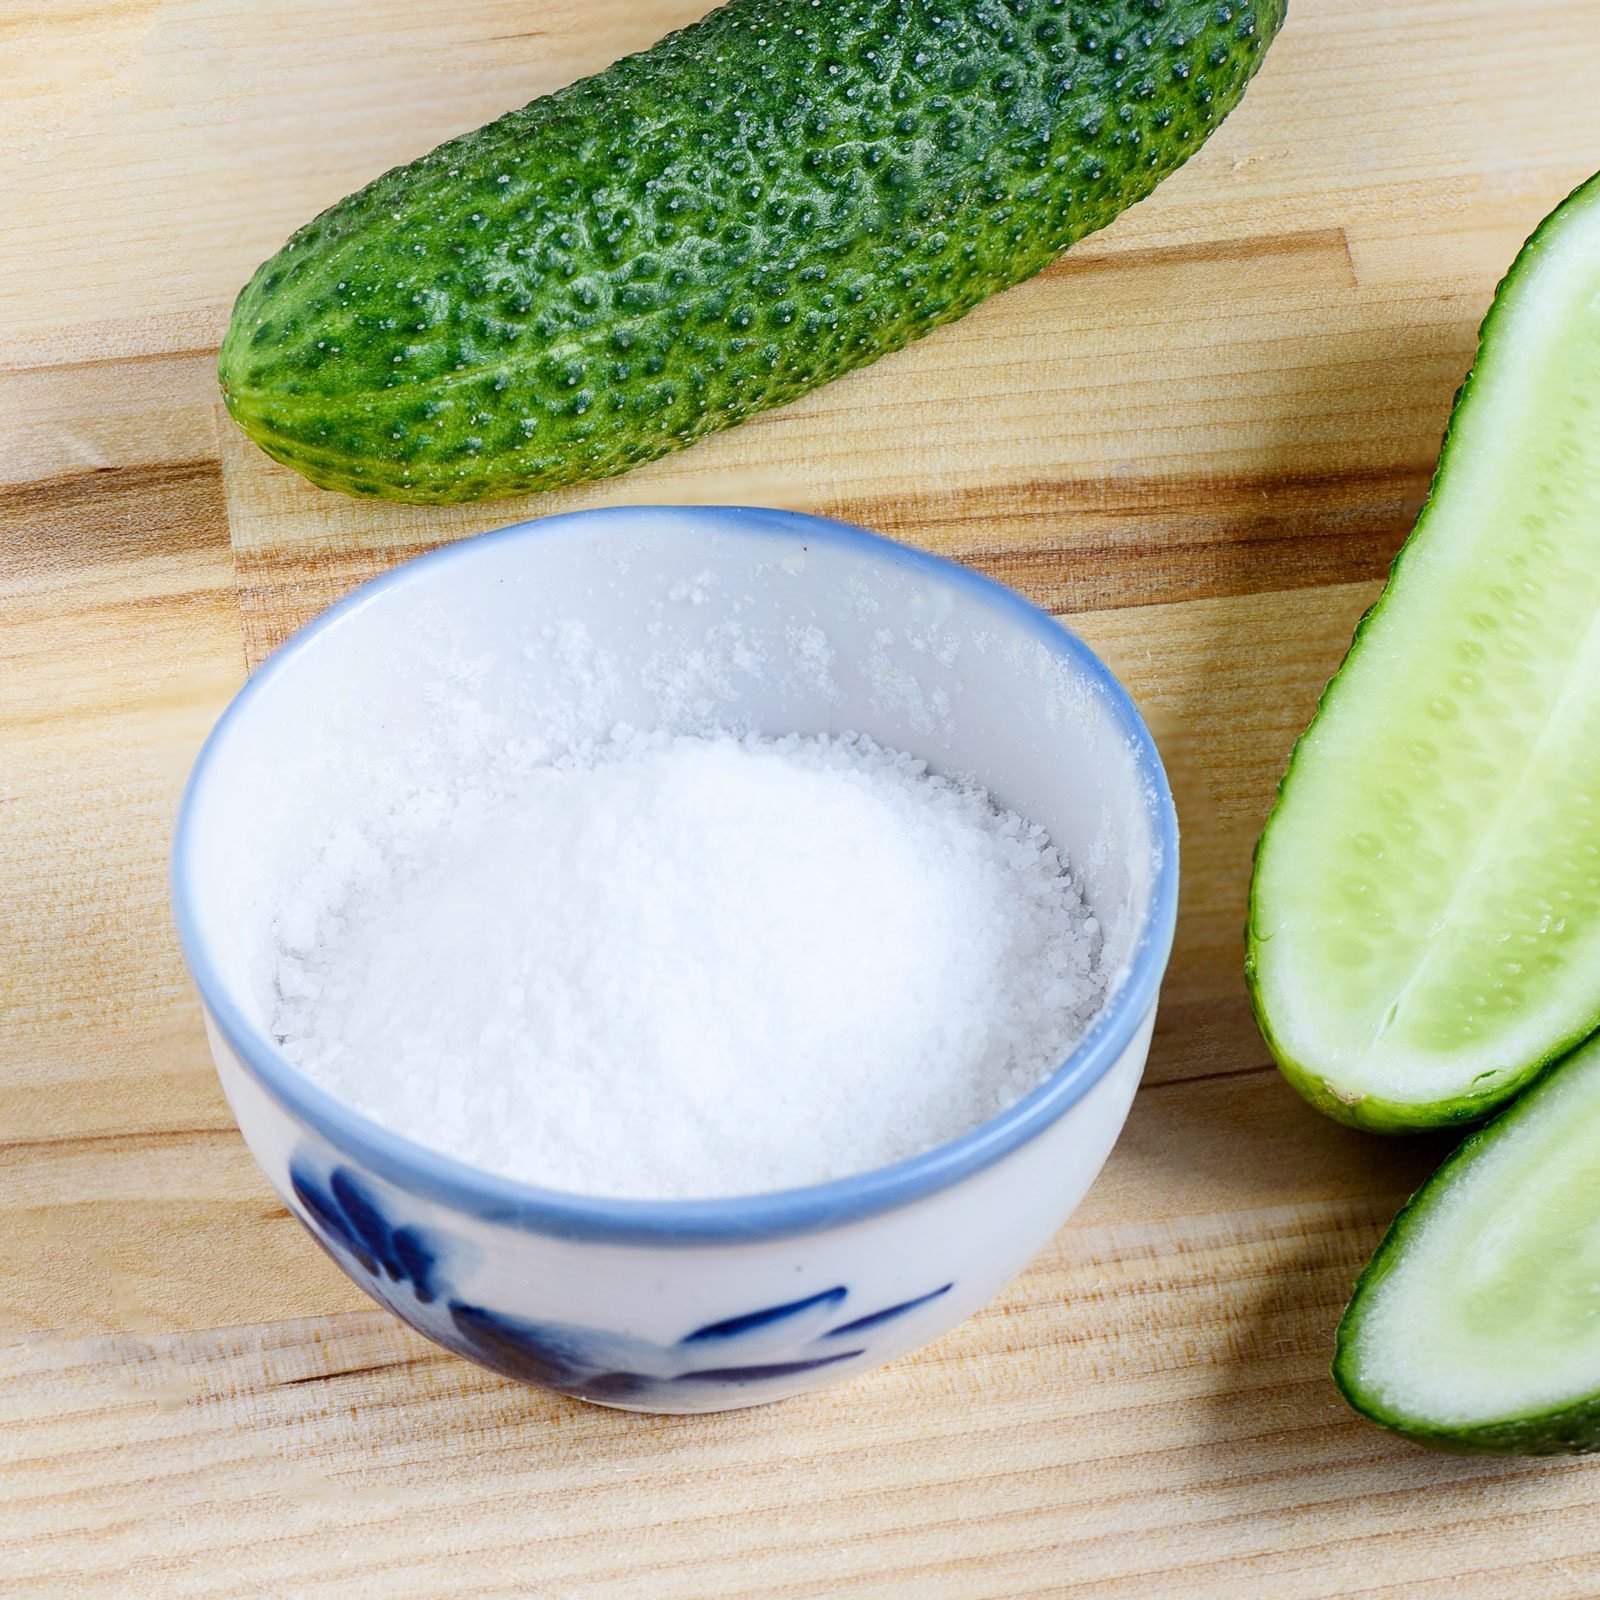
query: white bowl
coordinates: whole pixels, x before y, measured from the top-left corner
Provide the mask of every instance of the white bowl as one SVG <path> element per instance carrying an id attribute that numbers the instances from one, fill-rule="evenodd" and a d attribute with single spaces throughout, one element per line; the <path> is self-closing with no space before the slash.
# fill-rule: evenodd
<path id="1" fill-rule="evenodd" d="M 834 522 L 767 510 L 637 508 L 576 512 L 459 543 L 404 565 L 359 589 L 280 649 L 229 706 L 198 757 L 178 819 L 172 874 L 176 916 L 223 1087 L 251 1150 L 283 1200 L 356 1283 L 427 1336 L 500 1372 L 602 1403 L 649 1411 L 702 1411 L 759 1403 L 854 1375 L 931 1339 L 980 1306 L 1020 1270 L 1077 1206 L 1118 1136 L 1142 1070 L 1176 917 L 1177 839 L 1173 805 L 1154 744 L 1132 704 L 1099 659 L 1047 614 L 969 570 Z M 773 733 L 856 730 L 976 779 L 1064 846 L 1104 930 L 1112 990 L 1094 1025 L 1045 1083 L 989 1123 L 924 1155 L 850 1179 L 754 1197 L 658 1202 L 595 1198 L 548 1190 L 473 1168 L 389 1131 L 317 1088 L 285 1059 L 272 1038 L 271 889 L 308 840 L 369 804 L 371 761 L 407 762 L 420 773 L 469 718 L 515 734 L 559 717 L 601 733 L 617 722 L 689 732 L 724 726 Z M 587 671 L 591 646 L 615 671 Z"/>

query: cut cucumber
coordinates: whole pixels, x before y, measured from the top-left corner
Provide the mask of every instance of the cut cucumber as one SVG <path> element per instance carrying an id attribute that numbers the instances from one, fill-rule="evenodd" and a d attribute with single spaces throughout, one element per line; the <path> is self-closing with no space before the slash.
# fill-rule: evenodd
<path id="1" fill-rule="evenodd" d="M 1486 1128 L 1468 1138 L 1402 1211 L 1359 1282 L 1338 1331 L 1334 1378 L 1352 1406 L 1374 1421 L 1438 1448 L 1477 1453 L 1557 1454 L 1600 1450 L 1600 1112 L 1600 1040 L 1585 1046 Z"/>
<path id="2" fill-rule="evenodd" d="M 1294 755 L 1256 854 L 1246 967 L 1259 1025 L 1289 1080 L 1312 1102 L 1338 1119 L 1391 1132 L 1480 1118 L 1600 1024 L 1600 177 L 1578 189 L 1535 232 L 1503 282 L 1481 331 L 1477 361 L 1457 400 L 1428 503 Z"/>

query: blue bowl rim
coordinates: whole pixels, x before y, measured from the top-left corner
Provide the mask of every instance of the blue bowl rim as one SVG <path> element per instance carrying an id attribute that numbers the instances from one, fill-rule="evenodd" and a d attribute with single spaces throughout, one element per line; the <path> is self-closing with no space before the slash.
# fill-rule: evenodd
<path id="1" fill-rule="evenodd" d="M 352 591 L 280 645 L 226 706 L 197 755 L 180 803 L 172 847 L 171 892 L 181 946 L 200 995 L 235 1054 L 267 1094 L 336 1149 L 402 1191 L 488 1222 L 570 1240 L 664 1246 L 755 1242 L 841 1227 L 931 1195 L 989 1166 L 1041 1133 L 1087 1094 L 1119 1059 L 1157 998 L 1176 927 L 1179 831 L 1172 796 L 1153 738 L 1127 692 L 1093 651 L 1058 620 L 1019 594 L 970 568 L 847 523 L 803 513 L 755 507 L 638 505 L 588 509 L 532 519 L 444 545 L 398 565 Z M 195 903 L 191 828 L 211 769 L 234 728 L 286 667 L 325 634 L 390 592 L 423 581 L 442 565 L 470 559 L 490 545 L 546 536 L 586 522 L 596 533 L 643 517 L 690 523 L 702 532 L 708 521 L 744 535 L 768 535 L 830 544 L 964 591 L 1040 641 L 1076 672 L 1128 738 L 1160 851 L 1144 925 L 1123 984 L 1063 1062 L 1030 1093 L 978 1128 L 920 1155 L 854 1176 L 807 1187 L 702 1200 L 645 1200 L 596 1197 L 545 1188 L 480 1169 L 385 1128 L 315 1085 L 289 1062 L 235 999 L 212 960 Z"/>

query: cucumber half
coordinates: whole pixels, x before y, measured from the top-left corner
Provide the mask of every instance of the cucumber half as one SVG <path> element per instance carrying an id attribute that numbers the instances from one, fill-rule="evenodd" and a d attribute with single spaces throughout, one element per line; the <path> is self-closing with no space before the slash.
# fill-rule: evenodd
<path id="1" fill-rule="evenodd" d="M 1256 854 L 1245 967 L 1260 1028 L 1291 1083 L 1328 1114 L 1359 1125 L 1392 1132 L 1477 1119 L 1501 1103 L 1600 1024 L 1600 177 L 1581 186 L 1535 231 L 1504 280 L 1481 330 L 1477 360 L 1457 400 L 1428 502 L 1292 759 Z"/>
<path id="2" fill-rule="evenodd" d="M 1600 1450 L 1600 1139 L 1600 1040 L 1587 1044 L 1486 1128 L 1469 1137 L 1404 1208 L 1360 1280 L 1339 1329 L 1334 1378 L 1355 1409 L 1384 1426 L 1439 1448 L 1475 1453 L 1558 1454 Z"/>

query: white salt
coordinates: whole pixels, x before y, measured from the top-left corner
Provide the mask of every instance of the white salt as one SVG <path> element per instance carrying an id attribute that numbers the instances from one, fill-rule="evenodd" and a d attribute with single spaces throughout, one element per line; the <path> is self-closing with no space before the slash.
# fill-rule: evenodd
<path id="1" fill-rule="evenodd" d="M 851 1175 L 916 1154 L 974 1128 L 1039 1084 L 1079 1038 L 1103 998 L 1099 927 L 1044 831 L 995 806 L 982 789 L 929 774 L 924 763 L 855 735 L 769 739 L 620 733 L 583 756 L 495 777 L 468 768 L 394 800 L 380 825 L 336 831 L 277 915 L 276 1034 L 289 1058 L 322 1086 L 390 1128 L 482 1168 L 555 1188 L 611 1197 L 702 1198 L 788 1188 Z"/>

